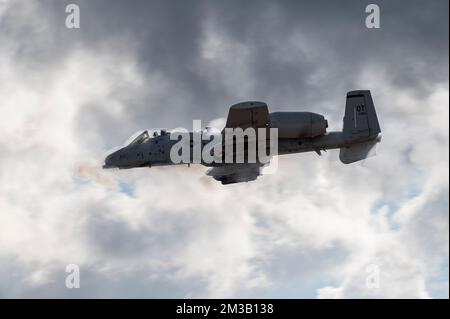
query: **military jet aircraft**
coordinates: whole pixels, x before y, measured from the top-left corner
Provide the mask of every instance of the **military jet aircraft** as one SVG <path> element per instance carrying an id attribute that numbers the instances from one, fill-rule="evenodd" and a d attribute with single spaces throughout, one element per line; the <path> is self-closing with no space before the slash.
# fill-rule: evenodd
<path id="1" fill-rule="evenodd" d="M 340 148 L 340 159 L 345 165 L 367 158 L 376 144 L 381 140 L 381 132 L 371 94 L 369 90 L 348 91 L 346 98 L 345 113 L 343 121 L 343 130 L 336 132 L 327 132 L 328 123 L 324 116 L 310 112 L 279 112 L 269 113 L 267 105 L 263 102 L 249 101 L 236 104 L 230 107 L 225 129 L 215 133 L 223 144 L 220 149 L 223 151 L 226 144 L 224 133 L 227 128 L 255 129 L 277 129 L 278 155 L 315 151 L 321 156 L 321 151 Z M 162 131 L 151 134 L 146 130 L 127 145 L 107 156 L 103 168 L 115 168 L 126 169 L 138 167 L 147 167 L 178 164 L 171 159 L 171 149 L 180 140 L 173 137 L 174 132 Z M 211 167 L 206 174 L 223 184 L 228 184 L 252 181 L 261 175 L 261 169 L 264 164 L 259 161 L 253 162 L 248 161 L 240 162 L 223 162 L 224 152 L 218 152 L 215 157 L 220 160 L 206 163 L 202 159 L 201 164 Z M 188 148 L 190 151 L 188 164 L 193 163 L 193 149 L 199 144 L 200 151 L 210 142 L 209 138 L 196 143 L 193 137 L 194 133 L 190 131 Z M 247 155 L 248 139 L 244 151 Z M 233 138 L 231 143 L 238 143 Z M 265 139 L 271 138 L 266 135 Z"/>

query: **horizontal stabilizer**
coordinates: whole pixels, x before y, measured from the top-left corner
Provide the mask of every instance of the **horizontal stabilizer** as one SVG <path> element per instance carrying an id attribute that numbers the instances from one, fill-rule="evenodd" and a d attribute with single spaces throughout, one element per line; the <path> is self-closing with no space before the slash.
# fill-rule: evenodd
<path id="1" fill-rule="evenodd" d="M 350 145 L 352 146 L 343 147 L 340 149 L 340 153 L 339 157 L 342 163 L 347 164 L 362 160 L 375 155 L 376 145 L 380 139 L 375 139 L 377 140 L 373 140 L 366 142 L 361 143 Z"/>

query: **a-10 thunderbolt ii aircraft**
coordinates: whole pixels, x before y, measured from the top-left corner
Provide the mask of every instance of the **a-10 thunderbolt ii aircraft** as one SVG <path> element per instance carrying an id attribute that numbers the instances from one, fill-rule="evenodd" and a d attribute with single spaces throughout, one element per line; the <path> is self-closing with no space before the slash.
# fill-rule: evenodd
<path id="1" fill-rule="evenodd" d="M 135 138 L 131 143 L 107 156 L 103 168 L 115 168 L 126 169 L 138 167 L 147 167 L 167 165 L 199 163 L 211 167 L 207 174 L 223 184 L 246 182 L 254 180 L 261 174 L 261 169 L 267 162 L 262 163 L 260 160 L 250 161 L 249 152 L 250 138 L 244 139 L 243 147 L 238 151 L 238 139 L 225 137 L 227 131 L 254 129 L 256 140 L 270 141 L 263 147 L 266 152 L 271 139 L 277 139 L 278 149 L 274 155 L 280 155 L 314 151 L 321 155 L 322 150 L 340 148 L 340 161 L 347 164 L 362 160 L 368 157 L 372 149 L 381 139 L 381 131 L 369 89 L 347 92 L 344 118 L 342 131 L 334 132 L 327 132 L 328 122 L 322 115 L 309 112 L 279 112 L 269 113 L 266 103 L 253 101 L 239 103 L 230 107 L 226 125 L 223 130 L 208 134 L 207 138 L 195 138 L 195 132 L 187 132 L 187 141 L 181 142 L 179 134 L 175 131 L 169 132 L 165 130 L 151 134 L 145 131 Z M 217 142 L 214 146 L 219 145 L 217 149 L 212 150 L 210 145 L 207 153 L 214 155 L 213 160 L 205 161 L 202 156 L 201 160 L 194 161 L 195 149 L 201 153 L 210 142 L 212 137 Z M 187 156 L 184 161 L 174 161 L 172 148 L 177 144 L 180 149 L 176 152 L 179 156 L 179 150 L 188 152 Z M 268 129 L 277 129 L 277 134 L 258 134 L 258 132 L 266 133 Z M 244 160 L 236 161 L 237 154 L 243 151 Z M 225 159 L 225 154 L 230 148 L 233 154 Z M 231 147 L 226 149 L 228 143 Z"/>

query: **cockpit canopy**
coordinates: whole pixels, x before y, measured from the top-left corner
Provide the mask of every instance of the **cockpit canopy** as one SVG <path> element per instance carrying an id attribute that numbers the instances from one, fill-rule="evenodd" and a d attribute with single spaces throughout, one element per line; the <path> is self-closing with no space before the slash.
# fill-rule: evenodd
<path id="1" fill-rule="evenodd" d="M 132 141 L 129 145 L 140 144 L 144 142 L 150 138 L 150 137 L 147 130 L 143 132 L 134 139 Z"/>
<path id="2" fill-rule="evenodd" d="M 149 139 L 154 138 L 159 136 L 163 136 L 169 134 L 166 129 L 152 129 L 150 133 L 148 132 L 150 131 L 146 130 L 138 135 L 138 136 L 135 135 L 129 138 L 125 145 L 131 145 L 140 144 L 145 142 Z M 127 142 L 130 141 L 131 139 L 131 142 Z"/>

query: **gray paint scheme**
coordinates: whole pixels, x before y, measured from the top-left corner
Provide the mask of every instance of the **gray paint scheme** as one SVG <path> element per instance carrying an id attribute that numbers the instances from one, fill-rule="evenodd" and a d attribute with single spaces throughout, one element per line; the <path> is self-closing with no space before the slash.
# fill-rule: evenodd
<path id="1" fill-rule="evenodd" d="M 323 115 L 307 112 L 277 112 L 268 114 L 266 103 L 254 101 L 244 102 L 231 106 L 226 127 L 252 127 L 256 128 L 265 127 L 275 127 L 279 129 L 278 148 L 278 154 L 281 155 L 314 151 L 321 155 L 322 150 L 340 148 L 340 161 L 347 164 L 367 158 L 373 148 L 381 139 L 381 131 L 369 89 L 347 92 L 343 129 L 341 132 L 326 132 L 328 124 Z M 159 134 L 149 135 L 146 130 L 128 145 L 114 152 L 106 157 L 104 168 L 118 168 L 125 169 L 137 167 L 146 167 L 166 165 L 175 165 L 170 158 L 171 147 L 178 141 L 170 139 L 170 132 L 163 131 Z M 206 166 L 213 166 L 206 174 L 225 184 L 253 181 L 260 175 L 261 163 L 215 163 L 209 164 L 201 163 Z M 202 141 L 202 148 L 209 141 Z M 189 136 L 193 142 L 192 131 Z M 223 141 L 223 130 L 221 133 Z"/>

